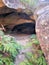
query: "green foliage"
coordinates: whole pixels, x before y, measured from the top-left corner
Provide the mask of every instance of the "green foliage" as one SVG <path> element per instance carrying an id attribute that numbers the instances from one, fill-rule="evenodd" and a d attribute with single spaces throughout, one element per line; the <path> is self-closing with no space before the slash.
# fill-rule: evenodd
<path id="1" fill-rule="evenodd" d="M 4 56 L 0 54 L 0 65 L 5 65 L 3 64 L 8 65 L 14 65 L 13 60 L 12 59 L 8 57 L 4 57 Z"/>
<path id="2" fill-rule="evenodd" d="M 38 0 L 34 1 L 36 0 L 19 0 L 24 4 L 28 3 L 26 4 L 31 7 L 32 7 L 38 3 Z M 26 6 L 26 5 L 25 4 L 25 6 Z"/>
<path id="3" fill-rule="evenodd" d="M 16 42 L 14 37 L 8 35 L 4 35 L 4 34 L 1 30 L 0 33 L 1 31 L 0 36 L 0 65 L 14 65 L 14 61 L 15 57 L 20 53 L 18 52 L 22 49 L 21 45 L 20 45 Z M 42 48 L 38 49 L 32 49 L 37 52 L 33 53 L 35 52 L 32 52 L 28 53 L 30 52 L 25 53 L 25 54 L 26 60 L 25 58 L 24 62 L 21 62 L 20 65 L 47 65 L 46 62 L 44 55 L 41 49 Z M 38 42 L 36 35 L 32 35 L 31 37 L 31 41 L 32 45 L 34 44 L 36 46 L 41 46 L 39 44 L 39 40 Z M 29 46 L 29 45 L 28 44 L 28 46 Z"/>
<path id="4" fill-rule="evenodd" d="M 39 55 L 41 56 L 37 56 L 36 54 L 28 53 L 26 56 L 30 64 L 31 65 L 48 65 L 46 63 L 45 56 L 44 58 L 42 51 Z M 38 52 L 39 52 L 39 51 L 38 50 Z M 27 65 L 27 64 L 26 63 L 26 65 Z"/>
<path id="5" fill-rule="evenodd" d="M 33 47 L 33 51 L 29 53 L 30 52 L 25 53 L 25 55 L 26 59 L 22 62 L 21 61 L 20 65 L 47 65 L 44 54 L 43 53 L 40 47 L 39 42 L 37 39 L 36 35 L 33 35 L 31 36 L 31 40 L 32 46 L 34 43 L 35 47 L 35 48 Z M 38 47 L 39 47 L 40 48 L 38 48 Z M 37 48 L 36 48 L 36 47 L 37 47 Z"/>
<path id="6" fill-rule="evenodd" d="M 31 44 L 34 44 L 39 45 L 39 41 L 37 39 L 36 35 L 34 34 L 32 35 L 31 35 L 30 39 L 27 43 L 25 47 L 24 45 L 24 48 L 28 48 L 29 47 L 33 45 Z"/>
<path id="7" fill-rule="evenodd" d="M 32 43 L 37 44 L 39 44 L 39 42 L 35 34 L 34 33 L 31 37 L 31 39 Z"/>
<path id="8" fill-rule="evenodd" d="M 0 65 L 14 65 L 14 61 L 15 57 L 19 54 L 19 52 L 21 49 L 21 45 L 20 45 L 16 42 L 15 38 L 9 35 L 3 35 L 5 34 L 1 31 L 0 32 L 1 32 L 3 33 L 0 33 Z"/>
<path id="9" fill-rule="evenodd" d="M 47 65 L 45 58 L 41 52 L 42 55 L 38 54 L 41 56 L 37 56 L 36 54 L 28 53 L 26 54 L 26 58 L 22 63 L 21 61 L 20 65 Z"/>

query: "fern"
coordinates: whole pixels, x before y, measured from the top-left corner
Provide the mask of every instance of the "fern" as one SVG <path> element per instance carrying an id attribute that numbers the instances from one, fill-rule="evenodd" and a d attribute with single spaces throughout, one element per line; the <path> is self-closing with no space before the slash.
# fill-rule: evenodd
<path id="1" fill-rule="evenodd" d="M 15 38 L 9 35 L 5 35 L 1 30 L 0 32 L 2 32 L 0 35 L 0 65 L 5 65 L 3 64 L 8 65 L 14 65 L 14 61 L 15 57 L 19 54 L 19 52 L 21 49 L 21 45 L 20 45 L 16 42 Z"/>
<path id="2" fill-rule="evenodd" d="M 22 65 L 47 65 L 44 55 L 40 47 L 39 42 L 37 39 L 36 35 L 32 35 L 31 37 L 31 41 L 33 48 L 32 47 L 32 52 L 27 52 L 25 53 L 25 57 L 26 59 L 24 61 L 19 64 Z M 35 45 L 35 49 L 34 46 L 33 45 Z"/>

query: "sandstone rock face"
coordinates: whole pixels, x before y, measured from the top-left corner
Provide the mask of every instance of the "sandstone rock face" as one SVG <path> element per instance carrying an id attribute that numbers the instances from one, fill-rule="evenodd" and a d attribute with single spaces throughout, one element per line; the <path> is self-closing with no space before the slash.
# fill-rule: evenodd
<path id="1" fill-rule="evenodd" d="M 6 27 L 7 30 L 12 30 L 14 28 L 14 32 L 15 32 L 20 29 L 22 33 L 23 32 L 23 33 L 25 32 L 25 33 L 28 33 L 28 34 L 34 33 L 35 30 L 35 27 L 34 26 L 35 26 L 35 21 L 33 20 L 33 16 L 30 16 L 27 14 L 22 12 L 17 12 L 17 11 L 15 11 L 11 13 L 10 14 L 8 13 L 8 16 L 7 13 L 3 13 L 6 14 L 6 15 L 3 16 L 3 14 L 0 14 L 0 15 L 2 15 L 2 16 L 0 16 L 0 24 L 1 24 Z M 1 27 L 1 25 L 0 26 Z M 9 11 L 10 12 L 10 11 Z M 16 26 L 16 27 L 15 26 Z M 15 28 L 14 27 L 15 27 Z"/>
<path id="2" fill-rule="evenodd" d="M 8 13 L 14 10 L 15 9 L 11 9 L 7 7 L 6 7 L 2 1 L 3 0 L 0 0 L 0 14 Z"/>
<path id="3" fill-rule="evenodd" d="M 0 0 L 0 27 L 1 27 L 1 24 L 9 29 L 12 29 L 15 25 L 18 28 L 20 27 L 16 25 L 20 25 L 21 29 L 23 33 L 25 31 L 26 33 L 30 33 L 31 32 L 32 33 L 36 29 L 32 30 L 33 27 L 34 25 L 34 24 L 35 23 L 34 20 L 33 20 L 34 18 L 33 18 L 33 13 L 32 12 L 26 9 L 25 10 L 20 8 L 19 8 L 16 10 L 16 9 L 9 8 L 4 5 L 3 3 L 2 0 Z M 26 26 L 29 25 L 29 27 Z M 30 32 L 28 32 L 29 30 Z M 30 25 L 33 25 L 33 26 Z M 28 15 L 30 15 L 28 16 Z M 25 27 L 23 28 L 23 27 Z M 27 14 L 27 15 L 26 15 Z M 30 17 L 29 17 L 30 16 Z M 30 23 L 30 24 L 29 23 Z M 23 26 L 22 26 L 23 25 Z M 34 28 L 35 28 L 35 27 Z M 16 31 L 16 30 L 15 30 Z"/>
<path id="4" fill-rule="evenodd" d="M 16 9 L 20 8 L 25 9 L 25 6 L 19 1 L 21 0 L 2 0 L 5 5 L 10 8 Z"/>
<path id="5" fill-rule="evenodd" d="M 38 40 L 39 38 L 40 45 L 43 51 L 48 64 L 49 65 L 49 11 L 47 11 L 47 12 L 41 15 L 36 22 L 36 29 Z"/>
<path id="6" fill-rule="evenodd" d="M 5 6 L 3 2 L 1 1 L 3 0 L 0 0 L 0 7 L 1 7 Z"/>
<path id="7" fill-rule="evenodd" d="M 4 6 L 0 8 L 0 14 L 3 14 L 8 13 L 16 10 L 12 9 L 11 9 L 5 6 Z"/>

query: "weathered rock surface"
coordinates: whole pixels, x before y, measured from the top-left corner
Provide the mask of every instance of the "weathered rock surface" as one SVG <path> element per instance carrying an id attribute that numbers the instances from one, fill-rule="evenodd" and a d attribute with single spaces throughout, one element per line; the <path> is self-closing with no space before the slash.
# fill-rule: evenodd
<path id="1" fill-rule="evenodd" d="M 45 13 L 38 18 L 36 25 L 36 29 L 38 40 L 39 38 L 40 45 L 43 51 L 48 64 L 49 65 L 49 11 Z"/>
<path id="2" fill-rule="evenodd" d="M 1 1 L 3 0 L 0 0 L 0 7 L 1 7 L 5 6 L 3 2 Z"/>

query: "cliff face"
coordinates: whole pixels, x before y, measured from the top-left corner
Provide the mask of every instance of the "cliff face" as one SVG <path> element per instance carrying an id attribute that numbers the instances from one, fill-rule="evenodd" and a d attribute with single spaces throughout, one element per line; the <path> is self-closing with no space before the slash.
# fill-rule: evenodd
<path id="1" fill-rule="evenodd" d="M 32 33 L 34 30 L 32 30 L 33 27 L 29 25 L 35 25 L 33 24 L 35 23 L 34 18 L 32 12 L 26 9 L 27 10 L 24 10 L 20 9 L 20 8 L 16 10 L 16 9 L 9 8 L 4 5 L 2 1 L 3 0 L 0 0 L 0 26 L 1 28 L 1 24 L 6 27 L 6 28 L 11 29 L 15 26 L 16 26 L 15 29 L 17 26 L 17 29 L 21 27 L 22 28 L 20 29 L 25 31 L 21 31 L 24 32 L 26 33 L 27 32 L 28 34 L 28 31 L 31 31 L 29 33 Z M 31 27 L 26 26 L 28 25 Z M 26 30 L 24 30 L 25 28 Z M 31 23 L 32 24 L 30 24 L 30 23 Z M 24 28 L 23 29 L 23 27 L 24 27 Z"/>
<path id="2" fill-rule="evenodd" d="M 3 7 L 0 7 L 0 14 L 3 14 L 8 13 L 16 10 L 12 9 L 11 9 L 5 6 L 1 6 Z"/>
<path id="3" fill-rule="evenodd" d="M 5 6 L 3 2 L 1 1 L 3 0 L 0 0 L 0 7 L 1 7 Z"/>
<path id="4" fill-rule="evenodd" d="M 11 9 L 5 6 L 3 2 L 1 1 L 3 0 L 0 0 L 0 14 L 8 13 L 12 11 L 14 10 L 12 9 Z"/>
<path id="5" fill-rule="evenodd" d="M 0 0 L 0 23 L 2 23 L 2 24 L 12 24 L 12 25 L 15 25 L 15 23 L 16 23 L 17 26 L 18 24 L 26 23 L 26 22 L 32 22 L 32 20 L 31 19 L 33 19 L 33 16 L 30 16 L 30 20 L 28 20 L 26 19 L 28 16 L 25 15 L 26 12 L 29 15 L 31 14 L 32 15 L 32 12 L 29 11 L 29 10 L 22 10 L 22 9 L 17 9 L 17 10 L 16 9 L 9 8 L 4 5 L 3 3 L 2 0 Z M 19 16 L 16 15 L 19 13 Z M 23 12 L 24 12 L 24 15 Z M 23 17 L 25 17 L 23 18 Z M 14 22 L 16 22 L 14 23 Z M 19 12 L 20 12 L 20 13 Z M 6 15 L 7 15 L 7 16 Z M 20 16 L 20 17 L 19 17 Z M 24 19 L 25 18 L 25 19 Z M 19 20 L 19 21 L 18 20 Z M 10 22 L 9 22 L 10 21 Z"/>

